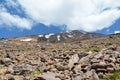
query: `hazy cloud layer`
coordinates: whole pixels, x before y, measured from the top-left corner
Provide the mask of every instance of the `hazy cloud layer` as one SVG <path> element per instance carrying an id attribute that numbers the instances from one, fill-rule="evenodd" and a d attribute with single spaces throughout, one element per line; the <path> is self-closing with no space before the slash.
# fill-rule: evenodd
<path id="1" fill-rule="evenodd" d="M 114 32 L 115 34 L 120 33 L 120 31 L 116 31 Z"/>
<path id="2" fill-rule="evenodd" d="M 22 18 L 18 15 L 13 15 L 6 11 L 2 12 L 4 14 L 0 14 L 0 24 L 14 25 L 19 27 L 24 28 L 30 29 L 33 25 L 32 21 L 36 23 L 42 23 L 49 26 L 50 25 L 66 25 L 68 30 L 74 30 L 76 29 L 88 31 L 94 31 L 99 30 L 110 27 L 114 22 L 120 18 L 120 0 L 115 1 L 113 0 L 6 0 L 7 4 L 15 7 L 19 4 L 24 11 L 27 17 L 28 18 Z M 8 23 L 4 23 L 4 19 L 7 20 Z M 18 23 L 21 22 L 21 24 Z M 0 9 L 2 9 L 1 7 Z M 0 12 L 1 13 L 1 11 Z"/>

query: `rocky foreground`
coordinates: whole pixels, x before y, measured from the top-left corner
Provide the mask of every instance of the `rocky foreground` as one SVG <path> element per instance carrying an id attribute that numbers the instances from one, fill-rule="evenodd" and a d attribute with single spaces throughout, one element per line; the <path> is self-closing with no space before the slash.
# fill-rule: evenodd
<path id="1" fill-rule="evenodd" d="M 118 37 L 109 37 L 105 38 L 95 39 L 82 41 L 76 40 L 75 42 L 67 43 L 47 43 L 41 42 L 43 43 L 32 41 L 34 42 L 26 42 L 12 39 L 10 40 L 4 40 L 0 42 L 0 80 L 120 80 L 119 71 L 120 73 L 120 38 Z M 114 73 L 117 73 L 117 75 L 114 79 Z"/>

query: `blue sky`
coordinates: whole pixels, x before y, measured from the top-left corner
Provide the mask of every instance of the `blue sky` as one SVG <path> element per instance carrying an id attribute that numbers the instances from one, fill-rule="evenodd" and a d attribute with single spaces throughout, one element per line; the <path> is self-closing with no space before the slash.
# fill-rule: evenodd
<path id="1" fill-rule="evenodd" d="M 95 0 L 69 0 L 63 1 L 65 0 L 58 0 L 56 3 L 56 0 L 35 0 L 37 1 L 31 0 L 0 0 L 0 37 L 5 37 L 3 38 L 10 37 L 14 37 L 21 36 L 38 34 L 42 34 L 55 33 L 64 32 L 67 30 L 84 30 L 84 31 L 100 33 L 105 34 L 111 34 L 115 33 L 120 32 L 120 0 L 117 0 L 116 2 L 112 0 L 103 0 L 99 1 Z"/>

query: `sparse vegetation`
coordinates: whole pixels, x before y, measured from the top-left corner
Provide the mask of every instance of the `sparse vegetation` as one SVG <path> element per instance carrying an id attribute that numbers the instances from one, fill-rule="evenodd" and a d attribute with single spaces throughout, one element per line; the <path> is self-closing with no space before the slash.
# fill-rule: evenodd
<path id="1" fill-rule="evenodd" d="M 39 75 L 43 73 L 43 71 L 39 70 L 37 71 L 33 71 L 31 74 L 32 77 L 36 77 L 34 76 Z"/>
<path id="2" fill-rule="evenodd" d="M 107 78 L 111 79 L 109 80 L 120 80 L 120 72 L 115 72 Z"/>
<path id="3" fill-rule="evenodd" d="M 91 48 L 85 48 L 85 51 L 88 52 L 90 51 L 95 52 L 99 52 L 101 49 L 98 47 L 93 47 Z"/>

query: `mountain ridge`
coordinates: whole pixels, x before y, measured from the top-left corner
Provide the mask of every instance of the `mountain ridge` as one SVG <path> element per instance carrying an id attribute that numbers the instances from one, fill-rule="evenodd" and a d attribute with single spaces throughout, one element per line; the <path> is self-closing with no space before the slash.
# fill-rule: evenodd
<path id="1" fill-rule="evenodd" d="M 74 31 L 69 31 L 58 33 L 43 34 L 42 35 L 36 34 L 38 35 L 31 35 L 18 37 L 10 38 L 5 38 L 8 39 L 18 39 L 18 40 L 23 38 L 23 39 L 27 38 L 25 39 L 30 38 L 28 39 L 32 38 L 30 39 L 36 39 L 36 41 L 41 42 L 52 42 L 50 43 L 63 42 L 72 41 L 76 39 L 81 39 L 82 40 L 86 39 L 97 38 L 106 36 L 106 35 L 98 33 L 88 32 L 76 30 L 72 30 Z"/>

